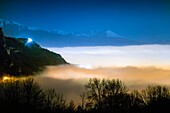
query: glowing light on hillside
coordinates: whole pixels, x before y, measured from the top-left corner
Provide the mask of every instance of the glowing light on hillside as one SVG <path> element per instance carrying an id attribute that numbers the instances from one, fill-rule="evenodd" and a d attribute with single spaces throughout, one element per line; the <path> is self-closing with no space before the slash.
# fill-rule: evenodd
<path id="1" fill-rule="evenodd" d="M 30 43 L 34 41 L 30 38 L 28 38 L 27 43 Z"/>
<path id="2" fill-rule="evenodd" d="M 15 81 L 19 79 L 20 78 L 16 78 L 12 76 L 6 75 L 7 76 L 3 76 L 2 81 L 4 82 L 11 81 Z"/>
<path id="3" fill-rule="evenodd" d="M 9 78 L 5 76 L 4 78 L 3 76 L 3 80 L 8 80 Z"/>
<path id="4" fill-rule="evenodd" d="M 11 77 L 4 76 L 3 79 L 3 81 L 9 80 L 10 78 Z"/>

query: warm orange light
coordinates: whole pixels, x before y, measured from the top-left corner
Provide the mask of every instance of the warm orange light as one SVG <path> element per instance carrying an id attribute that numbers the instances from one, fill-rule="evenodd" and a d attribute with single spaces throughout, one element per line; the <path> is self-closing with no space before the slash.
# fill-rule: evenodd
<path id="1" fill-rule="evenodd" d="M 14 77 L 8 76 L 4 76 L 2 79 L 2 81 L 11 81 L 12 80 L 13 81 L 18 80 Z"/>
<path id="2" fill-rule="evenodd" d="M 3 81 L 9 80 L 10 78 L 11 77 L 4 76 L 3 79 Z"/>

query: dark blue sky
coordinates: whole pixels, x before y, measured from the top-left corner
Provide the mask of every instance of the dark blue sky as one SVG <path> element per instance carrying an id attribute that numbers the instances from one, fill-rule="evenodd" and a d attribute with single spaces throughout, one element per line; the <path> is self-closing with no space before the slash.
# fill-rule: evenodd
<path id="1" fill-rule="evenodd" d="M 170 3 L 165 0 L 105 0 L 0 0 L 1 7 L 0 18 L 11 20 L 15 21 L 24 25 L 33 26 L 49 30 L 56 29 L 62 30 L 66 32 L 89 32 L 93 30 L 101 31 L 108 30 L 108 29 L 118 34 L 128 38 L 170 38 Z"/>

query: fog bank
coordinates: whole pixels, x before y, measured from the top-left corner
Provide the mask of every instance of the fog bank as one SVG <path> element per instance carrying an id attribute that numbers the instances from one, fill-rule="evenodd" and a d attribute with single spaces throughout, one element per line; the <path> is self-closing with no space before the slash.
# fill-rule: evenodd
<path id="1" fill-rule="evenodd" d="M 57 92 L 63 93 L 68 100 L 74 100 L 79 103 L 80 99 L 79 95 L 83 92 L 84 88 L 84 85 L 87 84 L 87 83 L 90 78 L 109 79 L 119 79 L 125 82 L 128 87 L 129 90 L 138 89 L 138 90 L 143 89 L 148 85 L 152 85 L 157 84 L 170 86 L 170 70 L 152 67 L 145 67 L 141 68 L 135 67 L 120 67 L 100 68 L 90 69 L 80 68 L 76 66 L 72 65 L 65 65 L 61 66 L 48 66 L 45 71 L 38 76 L 36 76 L 36 79 L 40 84 L 43 88 L 55 88 Z"/>
<path id="2" fill-rule="evenodd" d="M 63 58 L 70 63 L 75 64 L 73 65 L 51 66 L 47 67 L 45 71 L 35 78 L 39 81 L 39 83 L 45 88 L 55 88 L 58 92 L 62 92 L 68 100 L 72 99 L 78 102 L 80 99 L 79 95 L 80 95 L 84 88 L 84 86 L 90 78 L 109 79 L 119 79 L 125 82 L 130 90 L 135 89 L 144 89 L 147 85 L 152 84 L 157 84 L 166 85 L 170 86 L 170 54 L 169 49 L 170 51 L 170 45 L 138 45 L 134 46 L 107 46 L 85 47 L 75 47 L 53 48 L 46 48 L 54 52 L 61 54 Z"/>
<path id="3" fill-rule="evenodd" d="M 116 67 L 114 66 L 123 67 L 129 66 L 140 67 L 145 67 L 152 66 L 160 68 L 170 68 L 170 63 L 169 65 L 170 59 L 170 54 L 169 49 L 170 51 L 170 45 L 138 45 L 134 46 L 106 46 L 86 47 L 74 47 L 54 48 L 46 48 L 54 52 L 61 54 L 66 60 L 67 61 L 73 64 L 77 64 L 81 65 L 85 67 L 94 67 L 92 68 L 101 67 Z"/>

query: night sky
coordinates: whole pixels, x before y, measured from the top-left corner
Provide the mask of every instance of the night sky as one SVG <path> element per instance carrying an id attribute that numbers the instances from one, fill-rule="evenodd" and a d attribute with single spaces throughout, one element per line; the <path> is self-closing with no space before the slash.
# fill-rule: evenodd
<path id="1" fill-rule="evenodd" d="M 116 0 L 57 0 L 1 0 L 1 9 L 0 18 L 15 21 L 24 25 L 33 26 L 44 29 L 51 30 L 55 29 L 64 31 L 65 32 L 79 32 L 84 33 L 82 32 L 101 31 L 110 30 L 124 37 L 133 39 L 140 38 L 170 38 L 170 2 L 163 0 Z"/>

